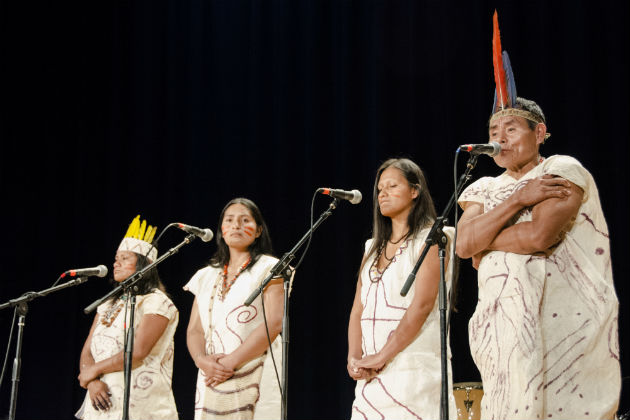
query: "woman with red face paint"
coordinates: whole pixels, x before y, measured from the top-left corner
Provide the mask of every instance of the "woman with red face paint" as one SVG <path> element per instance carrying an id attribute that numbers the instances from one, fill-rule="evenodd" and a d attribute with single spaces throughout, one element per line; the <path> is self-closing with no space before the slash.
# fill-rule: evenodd
<path id="1" fill-rule="evenodd" d="M 129 417 L 133 419 L 178 419 L 178 414 L 171 387 L 172 383 L 174 344 L 173 339 L 179 318 L 178 310 L 166 293 L 156 267 L 146 273 L 136 286 L 136 302 L 134 320 L 134 343 L 132 356 L 131 385 L 129 400 Z M 129 299 L 121 291 L 100 305 L 80 356 L 80 372 L 78 379 L 81 386 L 87 390 L 82 406 L 75 415 L 80 419 L 121 419 L 124 405 L 124 341 L 130 320 Z M 137 216 L 132 222 L 116 253 L 113 268 L 113 282 L 117 285 L 158 258 L 158 252 L 153 238 L 158 228 L 148 225 Z"/>
<path id="2" fill-rule="evenodd" d="M 399 293 L 423 249 L 426 237 L 436 217 L 435 209 L 422 171 L 415 163 L 407 159 L 390 159 L 383 163 L 378 170 L 374 186 L 373 205 L 373 238 L 366 242 L 348 329 L 349 346 L 347 368 L 350 377 L 357 381 L 352 411 L 352 419 L 414 418 L 440 418 L 440 399 L 441 379 L 439 314 L 437 300 L 440 271 L 437 246 L 430 249 L 418 272 L 413 286 L 404 298 Z M 454 264 L 451 260 L 447 267 L 447 289 L 451 289 L 450 278 Z M 453 393 L 449 393 L 449 411 L 456 414 Z M 449 241 L 447 262 L 454 255 Z M 452 382 L 449 360 L 448 367 L 449 390 Z M 453 228 L 444 228 L 448 236 Z"/>
<path id="3" fill-rule="evenodd" d="M 267 227 L 257 206 L 250 199 L 236 198 L 227 203 L 219 218 L 220 233 L 216 237 L 218 248 L 208 266 L 198 271 L 184 288 L 195 295 L 187 333 L 187 341 L 189 352 L 199 370 L 198 374 L 195 401 L 195 419 L 227 419 L 280 418 L 281 398 L 269 350 L 269 339 L 272 343 L 272 349 L 277 367 L 281 366 L 281 340 L 276 338 L 281 331 L 283 308 L 283 282 L 281 278 L 273 279 L 248 308 L 243 303 L 269 273 L 278 260 L 269 255 L 272 251 L 271 242 Z M 263 303 L 269 332 L 268 338 L 262 311 Z"/>

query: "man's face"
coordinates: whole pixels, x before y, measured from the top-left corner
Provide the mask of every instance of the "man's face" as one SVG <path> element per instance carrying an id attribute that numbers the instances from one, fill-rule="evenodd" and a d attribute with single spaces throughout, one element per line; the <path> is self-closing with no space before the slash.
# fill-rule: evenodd
<path id="1" fill-rule="evenodd" d="M 539 124 L 534 130 L 530 129 L 525 118 L 517 116 L 505 116 L 497 119 L 492 122 L 489 128 L 489 142 L 498 142 L 501 146 L 501 151 L 498 155 L 494 157 L 495 163 L 500 167 L 513 171 L 518 171 L 524 167 L 529 163 L 537 163 L 539 156 L 539 145 L 544 138 L 544 134 L 546 130 L 544 124 Z"/>

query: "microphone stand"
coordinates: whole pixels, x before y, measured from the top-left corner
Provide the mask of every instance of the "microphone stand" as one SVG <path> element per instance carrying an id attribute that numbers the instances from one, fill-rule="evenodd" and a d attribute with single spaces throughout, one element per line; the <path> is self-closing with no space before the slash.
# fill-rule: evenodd
<path id="1" fill-rule="evenodd" d="M 0 305 L 0 310 L 10 307 L 15 307 L 19 316 L 18 321 L 18 329 L 16 349 L 12 373 L 12 380 L 11 397 L 9 415 L 9 420 L 15 420 L 16 409 L 17 403 L 18 389 L 21 367 L 21 357 L 24 329 L 26 316 L 28 312 L 28 306 L 27 302 L 65 288 L 78 285 L 87 281 L 89 277 L 79 277 L 65 283 L 37 292 L 27 292 L 20 297 L 9 301 Z"/>
<path id="2" fill-rule="evenodd" d="M 286 420 L 287 416 L 288 373 L 289 331 L 289 285 L 292 269 L 289 265 L 294 258 L 297 251 L 308 239 L 321 223 L 329 217 L 338 204 L 338 199 L 334 198 L 327 209 L 323 212 L 314 224 L 291 250 L 283 255 L 281 259 L 273 266 L 268 276 L 263 280 L 258 288 L 254 290 L 244 303 L 245 306 L 249 306 L 263 290 L 268 283 L 274 278 L 282 276 L 284 279 L 284 306 L 282 324 L 282 354 L 281 419 Z"/>
<path id="3" fill-rule="evenodd" d="M 129 325 L 124 342 L 124 388 L 123 409 L 122 420 L 129 420 L 130 381 L 131 377 L 132 358 L 134 342 L 134 330 L 135 312 L 137 284 L 144 276 L 149 271 L 166 259 L 178 252 L 180 248 L 189 243 L 196 238 L 196 234 L 189 234 L 183 241 L 176 246 L 172 248 L 153 262 L 142 269 L 133 274 L 104 296 L 98 299 L 84 309 L 84 313 L 88 314 L 94 311 L 99 305 L 112 296 L 122 291 L 127 294 L 130 305 Z"/>
<path id="4" fill-rule="evenodd" d="M 425 246 L 412 271 L 408 277 L 400 292 L 401 296 L 406 296 L 416 277 L 416 275 L 430 248 L 434 245 L 438 244 L 438 253 L 440 261 L 440 278 L 438 298 L 439 302 L 440 322 L 441 366 L 441 385 L 440 408 L 441 420 L 449 419 L 448 389 L 447 368 L 447 324 L 446 320 L 447 298 L 445 275 L 445 267 L 444 263 L 446 252 L 447 237 L 442 230 L 447 221 L 446 217 L 455 203 L 464 185 L 471 177 L 470 172 L 476 166 L 478 155 L 471 155 L 468 160 L 465 173 L 459 178 L 456 188 L 441 216 L 436 219 L 425 240 Z"/>

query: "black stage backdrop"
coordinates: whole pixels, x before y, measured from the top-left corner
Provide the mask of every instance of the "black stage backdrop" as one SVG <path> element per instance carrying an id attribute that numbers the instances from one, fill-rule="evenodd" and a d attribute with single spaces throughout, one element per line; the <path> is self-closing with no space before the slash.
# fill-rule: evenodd
<path id="1" fill-rule="evenodd" d="M 138 213 L 160 227 L 176 221 L 216 229 L 220 210 L 229 199 L 243 195 L 258 203 L 269 225 L 277 255 L 289 250 L 308 228 L 311 194 L 319 186 L 361 190 L 365 199 L 357 206 L 344 202 L 315 234 L 310 250 L 296 276 L 291 303 L 291 321 L 289 413 L 291 418 L 348 418 L 354 387 L 346 372 L 346 328 L 364 241 L 371 236 L 371 188 L 377 166 L 388 157 L 410 156 L 424 168 L 439 213 L 453 191 L 453 159 L 457 144 L 487 142 L 486 122 L 492 105 L 491 15 L 498 8 L 504 48 L 511 54 L 519 95 L 539 101 L 547 116 L 551 139 L 542 148 L 543 155 L 571 154 L 592 172 L 598 184 L 612 243 L 613 267 L 620 304 L 620 345 L 625 376 L 629 375 L 624 349 L 628 346 L 628 180 L 628 2 L 533 1 L 470 2 L 408 1 L 255 1 L 140 1 L 0 2 L 1 146 L 0 172 L 2 236 L 0 302 L 50 286 L 64 269 L 110 264 L 130 220 Z M 94 278 L 89 283 L 32 301 L 26 323 L 17 417 L 71 419 L 86 393 L 77 384 L 79 354 L 92 319 L 81 310 L 110 289 L 106 280 Z M 181 314 L 176 343 L 173 388 L 181 419 L 192 418 L 196 370 L 186 350 L 185 332 L 193 297 L 181 288 L 208 260 L 216 245 L 196 241 L 160 266 L 161 275 Z M 459 311 L 453 318 L 451 338 L 455 382 L 480 380 L 469 353 L 466 325 L 476 302 L 476 276 L 468 261 L 461 263 Z M 13 345 L 0 395 L 0 413 L 8 413 Z M 0 352 L 4 354 L 12 318 L 11 309 L 0 312 Z M 499 173 L 490 159 L 482 156 L 474 177 Z M 161 252 L 178 243 L 184 234 L 175 230 L 162 237 Z M 320 195 L 315 206 L 316 216 L 326 207 L 329 199 Z M 630 409 L 627 389 L 621 402 L 621 412 Z"/>

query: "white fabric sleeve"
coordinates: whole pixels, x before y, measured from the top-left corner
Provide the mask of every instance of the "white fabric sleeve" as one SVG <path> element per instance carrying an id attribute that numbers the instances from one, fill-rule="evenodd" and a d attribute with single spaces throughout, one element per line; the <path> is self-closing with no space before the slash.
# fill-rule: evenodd
<path id="1" fill-rule="evenodd" d="M 147 295 L 146 295 L 142 302 L 142 315 L 153 314 L 161 315 L 170 320 L 174 318 L 177 315 L 178 311 L 174 303 L 165 294 L 160 291 L 155 291 Z"/>
<path id="2" fill-rule="evenodd" d="M 589 180 L 593 178 L 590 173 L 583 167 L 579 161 L 572 157 L 563 155 L 556 155 L 546 159 L 543 163 L 543 170 L 544 174 L 547 174 L 559 176 L 567 180 L 580 187 L 584 192 L 583 201 L 586 201 L 589 193 L 588 189 L 589 185 Z"/>
<path id="3" fill-rule="evenodd" d="M 203 275 L 208 268 L 203 268 L 205 269 L 198 270 L 188 282 L 187 284 L 183 286 L 183 289 L 192 293 L 196 296 L 198 296 L 200 292 L 202 287 L 202 283 Z"/>
<path id="4" fill-rule="evenodd" d="M 458 203 L 461 207 L 463 203 L 470 202 L 474 202 L 482 204 L 484 203 L 484 195 L 485 197 L 488 182 L 493 178 L 490 177 L 482 177 L 467 187 L 458 198 Z"/>

